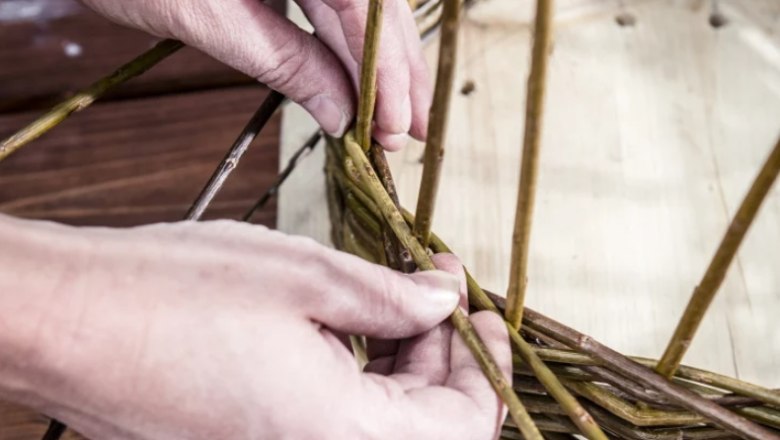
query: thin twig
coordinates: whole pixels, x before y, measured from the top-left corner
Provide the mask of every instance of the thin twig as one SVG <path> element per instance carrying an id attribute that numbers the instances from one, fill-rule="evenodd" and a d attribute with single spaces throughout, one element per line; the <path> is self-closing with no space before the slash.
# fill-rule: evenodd
<path id="1" fill-rule="evenodd" d="M 415 217 L 414 232 L 424 248 L 428 246 L 432 220 L 435 206 L 435 201 L 440 179 L 451 94 L 456 65 L 460 4 L 460 0 L 444 0 L 437 75 L 432 106 L 430 112 L 424 156 L 424 163 Z"/>
<path id="2" fill-rule="evenodd" d="M 46 431 L 40 440 L 59 440 L 66 430 L 67 426 L 55 419 L 52 419 Z"/>
<path id="3" fill-rule="evenodd" d="M 679 365 L 697 330 L 708 308 L 724 279 L 729 267 L 758 211 L 777 177 L 780 167 L 780 141 L 779 139 L 751 186 L 736 213 L 701 281 L 695 290 L 656 369 L 658 373 L 667 377 L 671 377 Z"/>
<path id="4" fill-rule="evenodd" d="M 0 162 L 4 159 L 30 142 L 41 136 L 68 118 L 71 114 L 83 110 L 111 89 L 143 73 L 167 57 L 183 47 L 183 43 L 173 40 L 163 40 L 152 48 L 121 67 L 111 74 L 99 80 L 70 98 L 57 105 L 31 123 L 0 143 Z"/>
<path id="5" fill-rule="evenodd" d="M 542 440 L 541 435 L 498 365 L 464 313 L 458 307 L 449 319 L 469 348 L 493 387 L 502 399 L 509 409 L 510 415 L 528 440 Z M 354 162 L 357 169 L 367 189 L 386 221 L 401 241 L 410 251 L 416 263 L 421 270 L 432 270 L 436 269 L 429 255 L 413 235 L 402 215 L 388 195 L 376 175 L 362 148 L 355 140 L 351 133 L 347 133 L 344 140 L 345 149 Z"/>
<path id="6" fill-rule="evenodd" d="M 270 119 L 286 97 L 272 89 L 263 102 L 242 131 L 206 184 L 186 214 L 185 220 L 198 220 L 224 184 L 229 175 L 236 167 L 251 143 Z"/>
<path id="7" fill-rule="evenodd" d="M 281 186 L 295 169 L 300 160 L 309 155 L 314 149 L 322 137 L 322 133 L 318 128 L 308 139 L 291 157 L 283 170 L 277 177 L 275 181 L 258 200 L 248 212 L 242 217 L 242 221 L 248 222 L 256 211 L 264 206 L 272 198 L 277 194 Z"/>
<path id="8" fill-rule="evenodd" d="M 538 169 L 547 68 L 552 38 L 553 0 L 537 0 L 531 67 L 528 79 L 525 120 L 525 129 L 520 177 L 513 235 L 506 316 L 514 328 L 519 329 L 522 321 L 523 308 L 527 281 L 528 256 Z"/>
<path id="9" fill-rule="evenodd" d="M 371 143 L 371 133 L 377 93 L 376 85 L 377 73 L 377 63 L 382 20 L 383 0 L 370 0 L 365 32 L 360 82 L 360 93 L 356 126 L 357 140 L 365 152 L 369 150 Z"/>

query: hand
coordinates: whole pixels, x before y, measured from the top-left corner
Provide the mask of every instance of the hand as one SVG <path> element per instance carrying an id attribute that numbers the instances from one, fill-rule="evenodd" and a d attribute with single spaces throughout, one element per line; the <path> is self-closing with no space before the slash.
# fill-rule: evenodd
<path id="1" fill-rule="evenodd" d="M 201 50 L 277 90 L 304 106 L 329 134 L 341 136 L 356 114 L 355 91 L 359 82 L 368 0 L 296 0 L 314 27 L 317 37 L 308 34 L 258 0 L 127 0 L 81 0 L 87 5 L 116 22 L 143 30 L 157 36 L 178 39 Z M 378 87 L 374 137 L 389 150 L 397 150 L 405 144 L 408 134 L 424 140 L 432 92 L 427 65 L 423 57 L 419 36 L 411 11 L 405 0 L 385 0 L 378 64 Z"/>
<path id="2" fill-rule="evenodd" d="M 122 230 L 66 227 L 47 223 L 6 220 L 17 227 L 13 233 L 0 233 L 0 249 L 22 249 L 14 254 L 0 252 L 0 263 L 18 276 L 0 283 L 0 359 L 0 393 L 56 417 L 93 439 L 254 439 L 277 438 L 308 439 L 495 439 L 505 414 L 498 399 L 459 336 L 446 324 L 440 324 L 466 296 L 462 266 L 452 255 L 436 255 L 437 266 L 448 271 L 403 275 L 321 246 L 309 239 L 290 237 L 261 227 L 227 221 L 165 224 Z M 486 312 L 472 316 L 474 325 L 510 378 L 511 356 L 501 318 Z M 370 346 L 374 359 L 363 373 L 333 331 L 364 335 L 384 341 Z M 7 285 L 13 279 L 22 286 Z"/>

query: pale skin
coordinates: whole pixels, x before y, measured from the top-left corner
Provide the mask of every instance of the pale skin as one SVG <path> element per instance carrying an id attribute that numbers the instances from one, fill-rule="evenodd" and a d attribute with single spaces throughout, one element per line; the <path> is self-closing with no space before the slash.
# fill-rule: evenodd
<path id="1" fill-rule="evenodd" d="M 404 275 L 320 245 L 313 241 L 231 221 L 160 224 L 128 229 L 80 228 L 0 216 L 0 397 L 58 418 L 92 439 L 412 439 L 485 440 L 497 437 L 506 412 L 464 344 L 444 320 L 466 301 L 463 268 L 453 255 L 434 256 L 438 271 Z M 327 132 L 339 134 L 351 123 L 355 109 L 354 81 L 358 73 L 366 0 L 300 0 L 321 41 L 303 33 L 261 3 L 250 0 L 136 0 L 132 1 L 92 0 L 84 2 L 113 20 L 165 37 L 178 38 L 271 85 L 307 108 Z M 402 148 L 407 133 L 423 139 L 430 100 L 429 80 L 406 2 L 387 0 L 374 135 L 390 149 Z M 507 376 L 511 378 L 511 355 L 502 319 L 490 313 L 477 313 L 471 320 Z M 362 372 L 337 334 L 368 335 L 370 362 Z"/>

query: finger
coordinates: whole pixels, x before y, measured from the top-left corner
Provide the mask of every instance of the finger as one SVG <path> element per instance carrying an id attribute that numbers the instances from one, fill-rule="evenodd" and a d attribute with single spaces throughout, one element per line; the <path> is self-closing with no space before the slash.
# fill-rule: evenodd
<path id="1" fill-rule="evenodd" d="M 304 106 L 328 134 L 341 135 L 354 115 L 354 92 L 348 77 L 338 59 L 315 37 L 305 32 L 260 1 L 229 2 L 200 0 L 187 3 L 187 7 L 181 7 L 166 1 L 147 2 L 121 17 L 113 17 L 118 21 L 143 29 L 158 36 L 176 38 L 259 80 Z M 98 8 L 102 3 L 91 1 Z"/>
<path id="2" fill-rule="evenodd" d="M 419 336 L 406 340 L 401 341 L 395 361 L 395 374 L 408 374 L 420 377 L 425 379 L 424 385 L 442 385 L 448 377 L 450 370 L 450 348 L 453 329 L 450 324 L 445 322 L 433 329 Z M 442 254 L 433 255 L 433 261 L 437 268 L 452 274 L 458 278 L 461 303 L 467 299 L 467 288 L 464 270 L 458 258 L 451 254 Z"/>
<path id="3" fill-rule="evenodd" d="M 403 14 L 401 18 L 410 70 L 410 95 L 412 107 L 412 115 L 410 131 L 411 136 L 419 140 L 424 140 L 427 135 L 427 128 L 433 92 L 433 87 L 430 70 L 425 57 L 418 28 L 411 14 Z"/>
<path id="4" fill-rule="evenodd" d="M 301 295 L 287 298 L 310 319 L 336 330 L 381 339 L 397 339 L 410 337 L 431 329 L 449 316 L 457 305 L 459 300 L 457 279 L 451 275 L 440 271 L 429 271 L 407 275 L 378 265 L 374 265 L 349 254 L 322 248 L 318 258 L 309 257 L 300 279 L 291 280 L 292 285 L 298 284 Z"/>
<path id="5" fill-rule="evenodd" d="M 411 19 L 411 12 L 405 2 L 400 1 L 384 2 L 384 8 L 377 63 L 377 100 L 374 117 L 375 125 L 374 135 L 379 142 L 395 147 L 403 144 L 404 134 L 410 130 L 412 118 L 412 102 L 409 94 L 411 77 L 410 68 L 404 34 L 403 19 Z M 355 67 L 351 73 L 356 84 L 362 60 L 366 21 L 369 0 L 323 0 L 336 14 L 340 22 L 347 51 L 343 51 L 343 44 L 335 42 L 337 36 L 324 36 L 328 29 L 333 27 L 332 22 L 327 22 L 324 17 L 318 17 L 313 14 L 308 14 L 312 20 L 318 36 L 323 29 L 323 38 L 327 38 L 328 45 L 335 48 L 336 52 L 346 65 Z M 301 0 L 302 4 L 312 3 L 312 0 Z"/>
<path id="6" fill-rule="evenodd" d="M 454 334 L 452 339 L 451 358 L 451 373 L 446 382 L 446 386 L 459 391 L 469 396 L 478 409 L 478 413 L 482 416 L 482 423 L 485 430 L 492 428 L 496 436 L 506 416 L 506 409 L 498 396 L 493 389 L 473 355 L 459 335 Z M 469 318 L 475 329 L 496 361 L 505 377 L 511 384 L 512 374 L 512 363 L 511 354 L 506 327 L 500 316 L 492 312 L 484 311 L 475 314 Z"/>

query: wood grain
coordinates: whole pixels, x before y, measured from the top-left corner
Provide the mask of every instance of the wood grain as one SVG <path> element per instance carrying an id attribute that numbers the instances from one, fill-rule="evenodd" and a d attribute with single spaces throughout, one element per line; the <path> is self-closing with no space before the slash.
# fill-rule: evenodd
<path id="1" fill-rule="evenodd" d="M 75 0 L 3 0 L 0 4 L 0 107 L 0 113 L 16 112 L 37 108 L 45 108 L 80 89 L 151 47 L 159 39 L 143 33 L 114 24 L 87 9 Z M 185 48 L 143 76 L 134 80 L 108 95 L 109 99 L 172 93 L 253 83 L 254 80 L 191 48 Z M 280 11 L 284 9 L 284 0 L 270 0 L 268 4 Z"/>
<path id="2" fill-rule="evenodd" d="M 0 164 L 0 211 L 22 217 L 49 219 L 71 224 L 126 226 L 180 220 L 236 136 L 267 93 L 267 89 L 260 86 L 243 87 L 99 104 L 84 113 L 77 115 L 41 139 Z M 277 116 L 252 147 L 207 214 L 205 218 L 239 218 L 266 186 L 271 184 L 277 173 L 277 144 L 279 121 Z M 0 136 L 8 134 L 36 114 L 0 115 Z M 274 211 L 272 206 L 255 217 L 260 222 L 273 227 Z"/>

